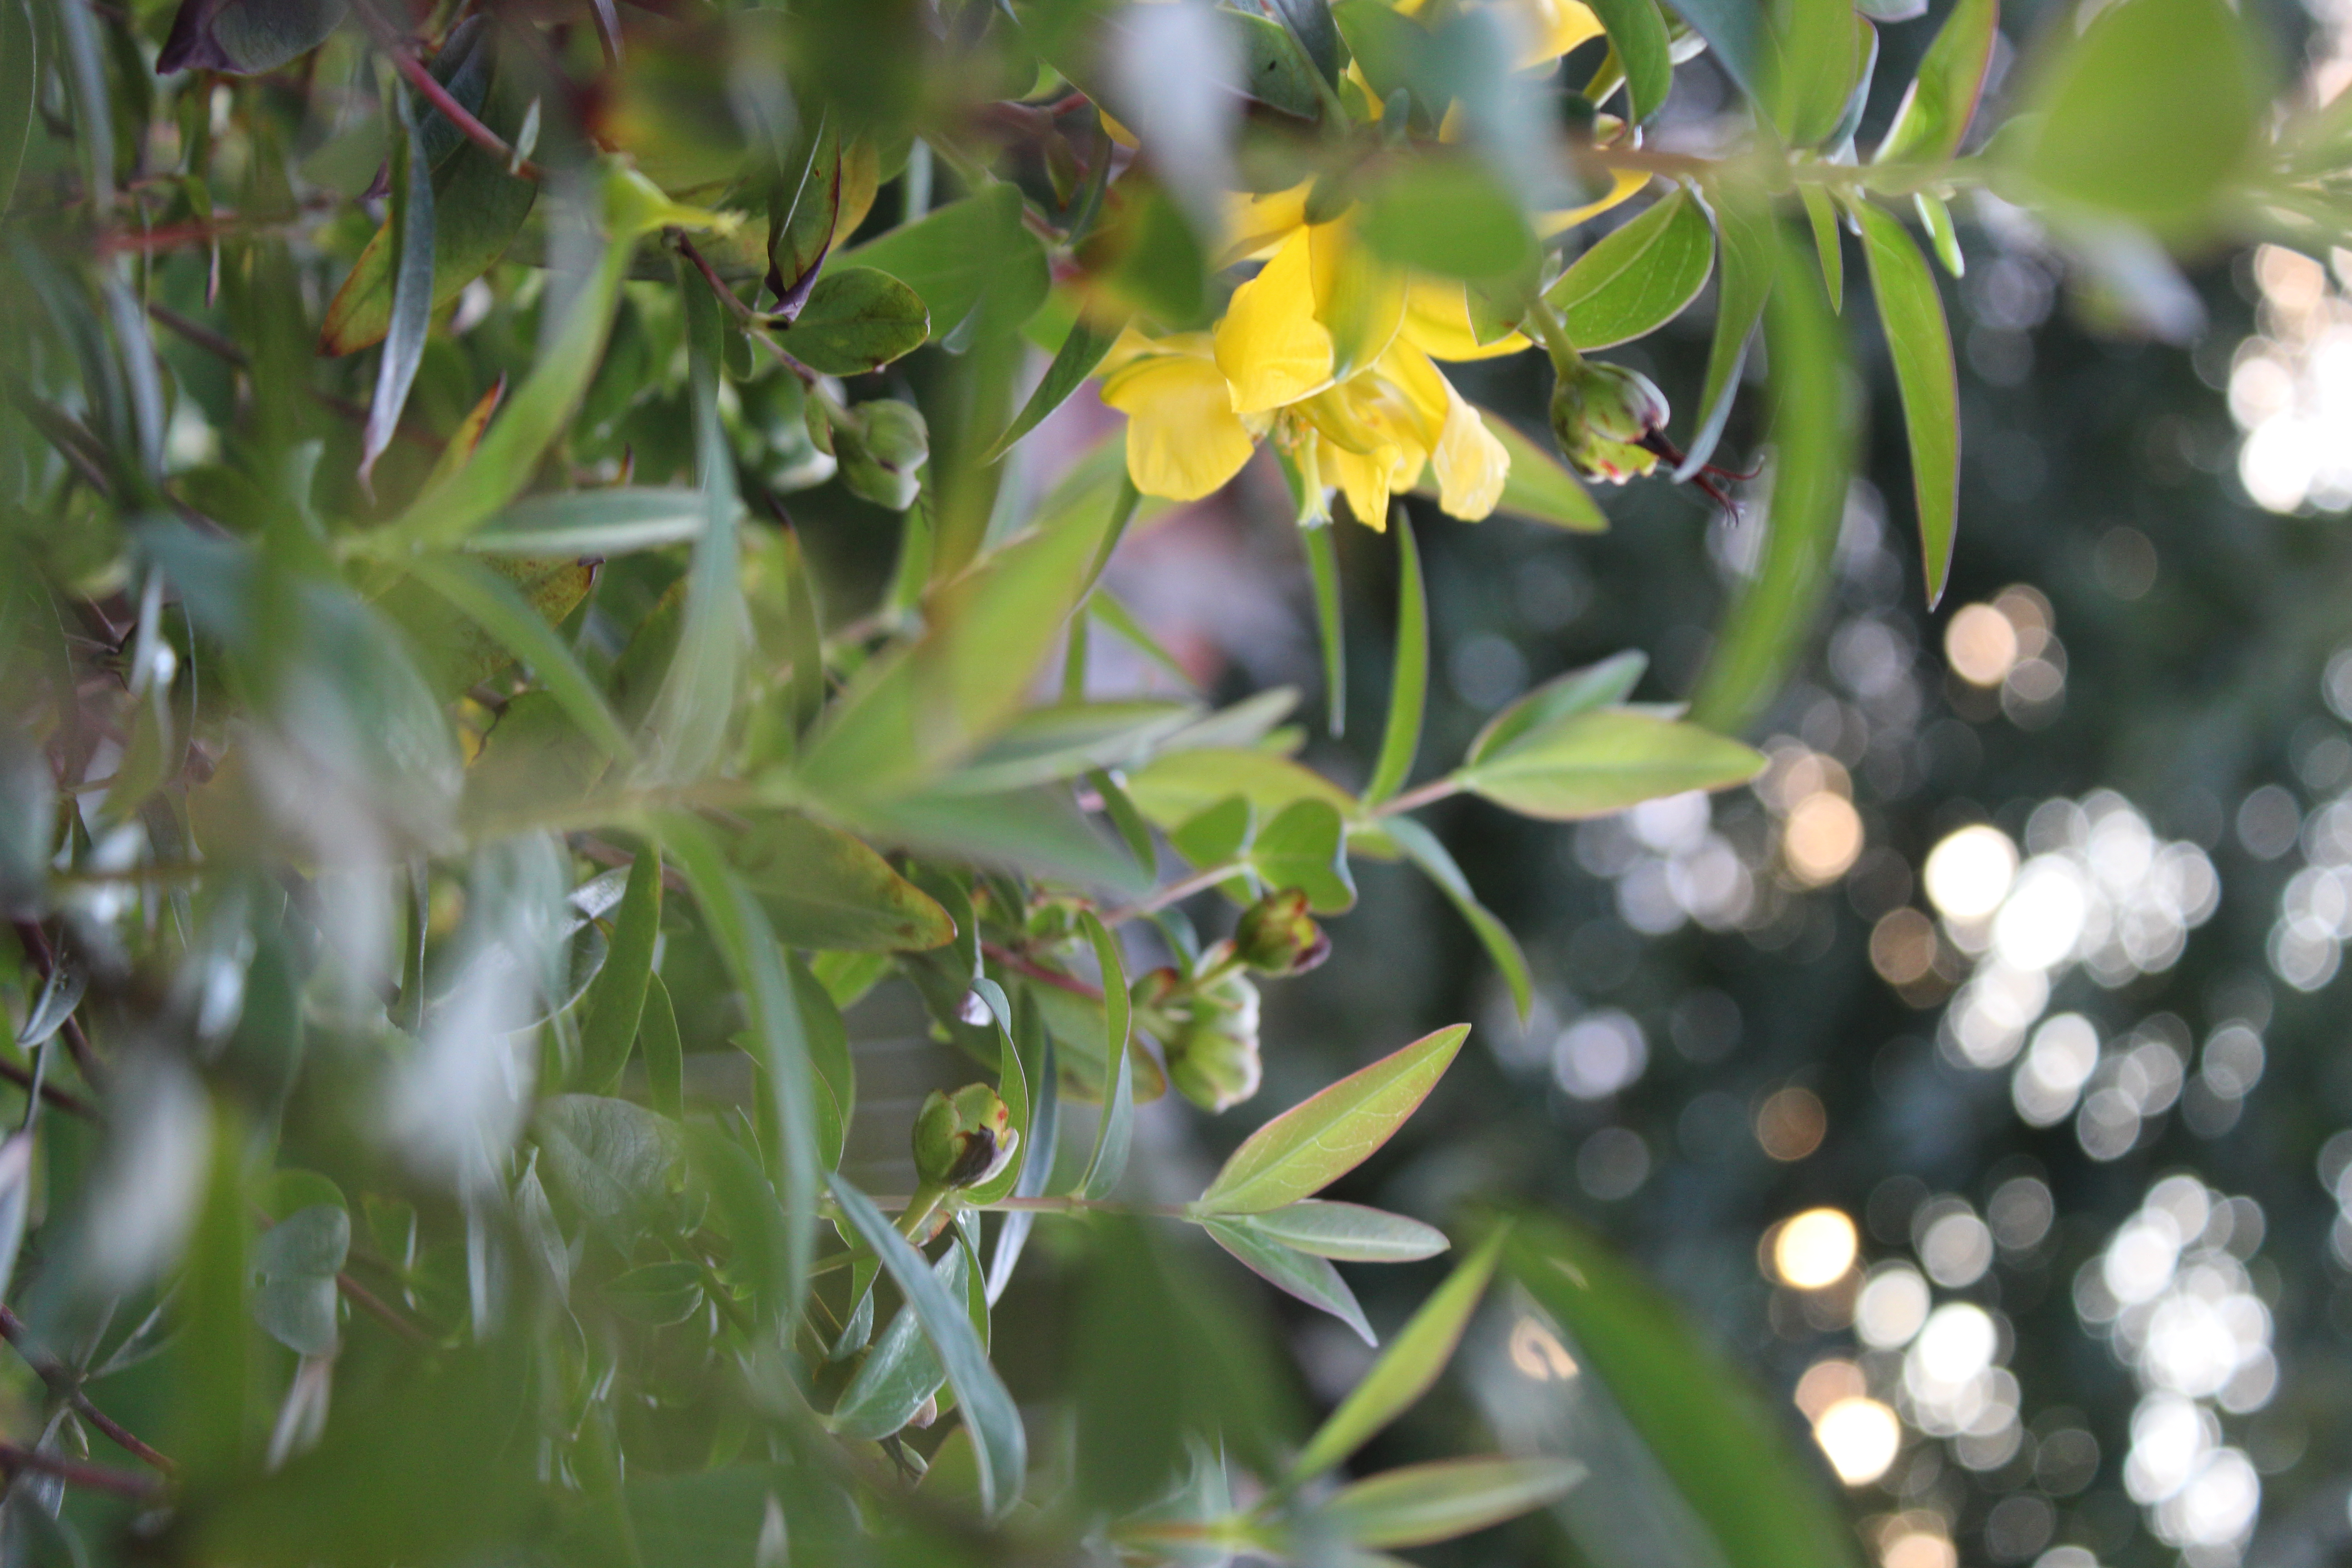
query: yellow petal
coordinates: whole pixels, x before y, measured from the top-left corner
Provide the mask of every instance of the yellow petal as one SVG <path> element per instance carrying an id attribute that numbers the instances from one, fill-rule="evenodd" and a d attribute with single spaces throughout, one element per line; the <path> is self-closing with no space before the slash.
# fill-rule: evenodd
<path id="1" fill-rule="evenodd" d="M 1215 361 L 1231 387 L 1231 409 L 1237 414 L 1261 413 L 1298 401 L 1331 384 L 1332 336 L 1317 318 L 1309 230 L 1294 230 L 1258 275 L 1237 289 L 1215 331 Z"/>
<path id="2" fill-rule="evenodd" d="M 1595 13 L 1580 0 L 1518 0 L 1517 7 L 1532 36 L 1516 63 L 1521 69 L 1557 59 L 1584 43 L 1603 36 L 1604 30 Z"/>
<path id="3" fill-rule="evenodd" d="M 1447 407 L 1444 424 L 1429 461 L 1438 479 L 1441 509 L 1451 516 L 1476 521 L 1489 515 L 1497 504 L 1507 479 L 1510 460 L 1508 451 L 1485 424 L 1483 416 L 1448 384 L 1446 387 Z"/>
<path id="4" fill-rule="evenodd" d="M 1256 432 L 1232 410 L 1224 378 L 1210 361 L 1189 354 L 1159 354 L 1138 359 L 1104 382 L 1103 401 L 1129 414 L 1126 447 L 1129 473 L 1139 492 L 1177 500 L 1195 500 L 1218 489 L 1240 469 L 1254 450 Z"/>
<path id="5" fill-rule="evenodd" d="M 1285 191 L 1265 194 L 1240 194 L 1234 196 L 1227 210 L 1228 241 L 1222 265 L 1266 257 L 1293 232 L 1305 225 L 1306 201 L 1313 184 L 1310 180 Z"/>
<path id="6" fill-rule="evenodd" d="M 1383 356 L 1377 369 L 1377 378 L 1393 395 L 1381 400 L 1392 423 L 1410 430 L 1423 448 L 1433 446 L 1448 415 L 1453 389 L 1425 353 L 1409 343 L 1398 342 Z"/>
<path id="7" fill-rule="evenodd" d="M 1107 134 L 1118 144 L 1131 151 L 1139 150 L 1139 141 L 1131 131 L 1119 121 L 1097 100 L 1096 105 L 1100 121 Z"/>
<path id="8" fill-rule="evenodd" d="M 1539 215 L 1536 226 L 1538 234 L 1546 238 L 1555 236 L 1622 203 L 1643 189 L 1651 178 L 1645 172 L 1622 168 L 1615 172 L 1611 190 L 1600 199 L 1588 205 L 1563 212 Z"/>
<path id="9" fill-rule="evenodd" d="M 1392 450 L 1359 455 L 1326 443 L 1320 458 L 1324 473 L 1336 479 L 1357 520 L 1378 531 L 1384 531 L 1391 489 L 1391 479 L 1396 466 Z"/>
<path id="10" fill-rule="evenodd" d="M 1330 379 L 1344 380 L 1376 361 L 1394 339 L 1402 326 L 1408 300 L 1404 271 L 1379 258 L 1356 237 L 1352 221 L 1343 220 L 1314 226 L 1307 231 L 1317 316 L 1327 331 L 1331 348 Z"/>
<path id="11" fill-rule="evenodd" d="M 1530 346 L 1530 340 L 1516 331 L 1491 343 L 1479 343 L 1471 324 L 1465 289 L 1460 284 L 1417 278 L 1409 287 L 1401 338 L 1436 360 L 1472 361 L 1517 353 Z"/>

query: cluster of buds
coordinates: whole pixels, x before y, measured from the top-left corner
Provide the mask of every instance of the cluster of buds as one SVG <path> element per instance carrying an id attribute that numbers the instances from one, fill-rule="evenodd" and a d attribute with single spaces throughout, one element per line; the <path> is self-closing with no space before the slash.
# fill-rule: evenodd
<path id="1" fill-rule="evenodd" d="M 1307 893 L 1294 888 L 1265 896 L 1243 913 L 1232 940 L 1234 956 L 1252 970 L 1272 975 L 1297 974 L 1320 965 L 1330 953 L 1330 941 L 1310 916 Z"/>
<path id="2" fill-rule="evenodd" d="M 1234 967 L 1187 982 L 1173 969 L 1158 969 L 1141 977 L 1134 988 L 1139 1013 L 1149 1016 L 1161 1042 L 1170 1081 L 1186 1098 L 1205 1110 L 1218 1112 L 1254 1096 L 1260 1084 L 1259 999 L 1255 987 Z"/>

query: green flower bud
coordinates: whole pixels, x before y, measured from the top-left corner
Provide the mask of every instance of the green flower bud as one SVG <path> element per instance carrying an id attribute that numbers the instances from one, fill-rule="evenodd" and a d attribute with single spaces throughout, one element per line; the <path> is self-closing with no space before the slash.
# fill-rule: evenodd
<path id="1" fill-rule="evenodd" d="M 1662 455 L 1657 436 L 1670 416 L 1667 401 L 1650 378 L 1622 366 L 1584 360 L 1558 368 L 1549 415 L 1556 440 L 1568 461 L 1583 478 L 1618 482 L 1652 471 Z"/>
<path id="2" fill-rule="evenodd" d="M 984 1084 L 971 1084 L 951 1095 L 935 1089 L 925 1100 L 915 1121 L 912 1139 L 914 1163 L 923 1183 L 939 1188 L 960 1189 L 982 1184 L 1001 1172 L 1017 1149 L 1020 1134 L 1010 1126 L 1010 1110 L 996 1092 Z"/>
<path id="3" fill-rule="evenodd" d="M 1188 1099 L 1210 1111 L 1220 1111 L 1252 1097 L 1260 1086 L 1261 1070 L 1258 1040 L 1258 996 L 1255 986 L 1237 973 L 1225 975 L 1192 995 L 1184 1020 L 1163 1044 L 1171 1082 Z"/>
<path id="4" fill-rule="evenodd" d="M 1302 889 L 1291 889 L 1267 894 L 1242 914 L 1233 940 L 1235 953 L 1250 969 L 1276 975 L 1300 973 L 1318 966 L 1329 955 L 1330 941 L 1309 915 L 1307 896 Z"/>

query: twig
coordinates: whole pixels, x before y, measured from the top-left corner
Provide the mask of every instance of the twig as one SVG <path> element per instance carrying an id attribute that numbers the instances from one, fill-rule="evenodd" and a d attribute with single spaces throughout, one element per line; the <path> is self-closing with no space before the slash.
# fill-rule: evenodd
<path id="1" fill-rule="evenodd" d="M 65 1399 L 82 1418 L 127 1452 L 168 1476 L 177 1471 L 174 1462 L 108 1416 L 89 1399 L 76 1373 L 62 1363 L 37 1353 L 28 1342 L 30 1336 L 27 1327 L 14 1312 L 0 1305 L 0 1332 L 54 1392 Z"/>
<path id="2" fill-rule="evenodd" d="M 238 368 L 249 368 L 250 358 L 238 344 L 197 321 L 161 303 L 151 301 L 147 307 L 149 316 L 197 347 Z M 344 418 L 364 425 L 370 416 L 367 408 L 347 398 L 326 393 L 311 394 L 321 404 Z M 396 428 L 396 435 L 413 444 L 439 449 L 445 443 L 404 419 Z"/>
<path id="3" fill-rule="evenodd" d="M 986 957 L 1026 977 L 1089 1001 L 1099 1002 L 1104 999 L 1102 992 L 1072 976 L 1052 969 L 1023 954 L 994 942 L 982 942 L 982 948 Z"/>
<path id="4" fill-rule="evenodd" d="M 58 1110 L 94 1121 L 100 1119 L 96 1108 L 69 1091 L 58 1088 L 44 1079 L 39 1086 L 40 1096 L 43 1101 Z M 34 1076 L 28 1069 L 0 1059 L 0 1078 L 29 1091 L 34 1085 Z"/>
<path id="5" fill-rule="evenodd" d="M 1152 912 L 1213 887 L 1241 872 L 1244 868 L 1239 863 L 1233 863 L 1208 868 L 1168 886 L 1132 905 L 1106 912 L 1100 917 L 1106 926 L 1115 925 Z"/>
<path id="6" fill-rule="evenodd" d="M 512 174 L 539 184 L 546 181 L 545 170 L 530 160 L 518 157 L 511 144 L 462 106 L 415 56 L 393 26 L 377 13 L 369 0 L 361 0 L 353 8 L 364 27 L 401 75 L 424 98 L 448 119 L 467 139 L 499 159 Z"/>
<path id="7" fill-rule="evenodd" d="M 102 1089 L 107 1078 L 83 1027 L 69 1012 L 59 1027 L 85 1082 L 96 1089 Z M 19 941 L 46 983 L 54 971 L 55 961 L 45 933 L 37 922 L 21 919 L 12 921 Z"/>
<path id="8" fill-rule="evenodd" d="M 1451 776 L 1440 778 L 1418 788 L 1397 795 L 1373 808 L 1370 814 L 1375 819 L 1411 811 L 1449 797 L 1461 792 L 1462 785 Z"/>
<path id="9" fill-rule="evenodd" d="M 436 1342 L 432 1335 L 343 1271 L 335 1276 L 338 1289 L 353 1305 L 375 1318 L 406 1342 L 421 1347 L 429 1347 Z"/>
<path id="10" fill-rule="evenodd" d="M 0 1469 L 8 1472 L 29 1471 L 54 1476 L 67 1482 L 145 1502 L 160 1501 L 167 1489 L 163 1482 L 145 1475 L 37 1451 L 13 1443 L 0 1443 Z"/>

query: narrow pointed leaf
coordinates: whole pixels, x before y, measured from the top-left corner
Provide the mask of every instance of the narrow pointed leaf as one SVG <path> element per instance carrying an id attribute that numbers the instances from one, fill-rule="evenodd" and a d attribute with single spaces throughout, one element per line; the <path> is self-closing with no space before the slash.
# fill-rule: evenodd
<path id="1" fill-rule="evenodd" d="M 1692 724 L 1634 710 L 1613 708 L 1579 713 L 1536 727 L 1456 775 L 1465 788 L 1523 815 L 1551 820 L 1571 820 L 1606 815 L 1648 800 L 1694 790 L 1717 789 L 1746 782 L 1762 769 L 1765 758 L 1750 748 Z"/>
<path id="2" fill-rule="evenodd" d="M 1820 261 L 1825 289 L 1832 314 L 1842 312 L 1843 290 L 1843 245 L 1834 205 L 1826 192 L 1815 184 L 1806 184 L 1798 187 Z"/>
<path id="3" fill-rule="evenodd" d="M 683 1117 L 683 1046 L 674 1010 L 666 984 L 656 972 L 648 975 L 647 992 L 640 1019 L 639 1047 L 646 1072 L 648 1102 L 657 1113 L 675 1119 Z"/>
<path id="4" fill-rule="evenodd" d="M 0 0 L 0 216 L 5 216 L 12 204 L 33 121 L 41 67 L 37 33 L 28 9 L 28 0 Z"/>
<path id="5" fill-rule="evenodd" d="M 872 372 L 907 354 L 924 342 L 929 331 L 929 318 L 921 298 L 911 287 L 887 273 L 870 268 L 846 267 L 831 269 L 816 283 L 803 310 L 790 326 L 774 331 L 779 345 L 822 374 L 850 375 Z"/>
<path id="6" fill-rule="evenodd" d="M 1879 163 L 1947 161 L 1958 151 L 1975 110 L 1991 61 L 1999 29 L 1999 0 L 1958 0 L 1931 43 L 1873 159 Z"/>
<path id="7" fill-rule="evenodd" d="M 469 552 L 525 556 L 590 555 L 606 558 L 692 542 L 702 533 L 709 515 L 701 491 L 681 488 L 624 488 L 577 491 L 530 498 L 504 510 L 487 527 L 462 542 Z"/>
<path id="8" fill-rule="evenodd" d="M 1593 7 L 1625 72 L 1633 121 L 1645 122 L 1662 107 L 1673 84 L 1673 66 L 1668 32 L 1655 0 L 1594 0 Z"/>
<path id="9" fill-rule="evenodd" d="M 1959 442 L 1957 377 L 1950 337 L 1939 290 L 1918 248 L 1895 217 L 1864 200 L 1854 206 L 1863 227 L 1864 253 L 1906 416 L 1928 608 L 1933 609 L 1943 595 L 1954 544 L 1957 517 Z"/>
<path id="10" fill-rule="evenodd" d="M 1380 752 L 1363 798 L 1366 805 L 1376 805 L 1397 793 L 1410 775 L 1420 741 L 1429 676 L 1428 605 L 1418 549 L 1409 519 L 1402 507 L 1394 509 L 1393 530 L 1399 554 L 1398 614 L 1395 653 L 1387 717 Z"/>
<path id="11" fill-rule="evenodd" d="M 1336 738 L 1344 734 L 1347 694 L 1342 602 L 1334 529 L 1327 525 L 1302 528 L 1301 539 L 1310 569 L 1317 621 L 1318 640 L 1324 670 L 1328 732 Z"/>
<path id="12" fill-rule="evenodd" d="M 1505 979 L 1520 1018 L 1525 1019 L 1533 1002 L 1532 977 L 1525 956 L 1510 930 L 1477 900 L 1458 865 L 1435 835 L 1413 818 L 1399 816 L 1385 820 L 1383 826 L 1400 851 L 1434 882 L 1468 922 Z"/>
<path id="13" fill-rule="evenodd" d="M 1429 1391 L 1452 1356 L 1494 1273 L 1507 1232 L 1499 1229 L 1462 1262 L 1395 1336 L 1385 1352 L 1301 1450 L 1290 1471 L 1293 1480 L 1306 1480 L 1341 1463 Z"/>
<path id="14" fill-rule="evenodd" d="M 1949 207 L 1942 197 L 1927 192 L 1920 192 L 1914 195 L 1914 205 L 1937 259 L 1949 276 L 1958 279 L 1965 274 L 1965 259 Z"/>
<path id="15" fill-rule="evenodd" d="M 1622 227 L 1609 234 L 1579 258 L 1544 296 L 1561 315 L 1570 338 L 1581 351 L 1605 348 L 1647 335 L 1674 319 L 1697 297 L 1714 268 L 1716 237 L 1704 207 L 1686 189 L 1676 188 Z"/>
<path id="16" fill-rule="evenodd" d="M 1398 1263 L 1419 1260 L 1446 1250 L 1450 1244 L 1442 1231 L 1409 1217 L 1358 1205 L 1320 1200 L 1305 1200 L 1265 1213 L 1234 1217 L 1232 1223 L 1305 1252 L 1342 1261 Z"/>
<path id="17" fill-rule="evenodd" d="M 662 900 L 662 875 L 657 846 L 640 847 L 617 910 L 606 962 L 588 992 L 581 1034 L 581 1086 L 587 1093 L 614 1095 L 640 1029 L 658 938 Z"/>
<path id="18" fill-rule="evenodd" d="M 1017 1407 L 988 1358 L 961 1296 L 950 1294 L 915 1250 L 868 1198 L 835 1173 L 829 1184 L 842 1214 L 894 1279 L 937 1353 L 974 1438 L 983 1509 L 1001 1515 L 1019 1499 L 1026 1468 L 1026 1443 Z"/>
<path id="19" fill-rule="evenodd" d="M 1079 924 L 1090 942 L 1100 970 L 1104 992 L 1106 1060 L 1110 1079 L 1094 1150 L 1077 1188 L 1078 1195 L 1088 1198 L 1107 1197 L 1124 1173 L 1131 1146 L 1134 1109 L 1134 1072 L 1130 1051 L 1132 1013 L 1123 957 L 1118 939 L 1091 910 L 1082 912 Z"/>
<path id="20" fill-rule="evenodd" d="M 1293 1248 L 1244 1225 L 1227 1220 L 1209 1219 L 1202 1227 L 1221 1247 L 1276 1288 L 1339 1319 L 1357 1332 L 1367 1344 L 1377 1345 L 1377 1340 L 1352 1292 L 1327 1258 Z"/>
<path id="21" fill-rule="evenodd" d="M 1720 279 L 1717 294 L 1716 319 L 1696 426 L 1675 478 L 1686 480 L 1711 458 L 1729 415 L 1751 341 L 1772 289 L 1775 265 L 1775 230 L 1769 208 L 1749 205 L 1746 199 L 1725 192 L 1715 192 Z"/>
<path id="22" fill-rule="evenodd" d="M 569 647 L 514 584 L 473 560 L 446 555 L 417 557 L 404 563 L 408 573 L 477 624 L 513 658 L 530 667 L 541 684 L 580 728 L 608 757 L 626 761 L 635 751 L 597 688 Z"/>
<path id="23" fill-rule="evenodd" d="M 1584 1466 L 1566 1459 L 1485 1458 L 1439 1461 L 1391 1470 L 1345 1488 L 1325 1505 L 1321 1517 L 1331 1528 L 1358 1545 L 1378 1549 L 1412 1547 L 1445 1541 L 1486 1529 L 1556 1500 L 1583 1479 Z"/>
<path id="24" fill-rule="evenodd" d="M 1599 662 L 1551 679 L 1497 712 L 1479 732 L 1465 753 L 1465 766 L 1474 765 L 1541 725 L 1601 707 L 1620 704 L 1627 700 L 1649 665 L 1646 653 L 1631 648 Z"/>
<path id="25" fill-rule="evenodd" d="M 1044 1027 L 1034 1006 L 1025 1013 L 1016 1013 L 1015 1046 L 1024 1055 L 1024 1075 L 1034 1085 L 1027 1150 L 1013 1194 L 1023 1198 L 1045 1195 L 1059 1146 L 1060 1113 L 1059 1069 L 1053 1034 Z M 985 1298 L 992 1307 L 1010 1283 L 1036 1216 L 1034 1211 L 1017 1210 L 1003 1215 L 989 1265 Z"/>
<path id="26" fill-rule="evenodd" d="M 1766 327 L 1774 374 L 1771 387 L 1774 476 L 1760 564 L 1727 616 L 1694 696 L 1693 721 L 1727 733 L 1738 731 L 1774 697 L 1802 649 L 1823 595 L 1844 510 L 1856 429 L 1843 335 L 1821 289 L 1815 262 L 1791 239 L 1779 247 L 1780 277 Z"/>
<path id="27" fill-rule="evenodd" d="M 430 165 L 425 153 L 411 92 L 403 87 L 392 93 L 396 117 L 392 164 L 391 249 L 395 258 L 391 311 L 363 437 L 360 477 L 364 484 L 394 436 L 421 362 L 431 325 L 434 294 L 436 213 Z"/>
<path id="28" fill-rule="evenodd" d="M 1008 1108 L 1010 1130 L 1018 1136 L 1013 1158 L 992 1180 L 968 1190 L 966 1200 L 976 1205 L 995 1203 L 1014 1192 L 1028 1161 L 1035 1152 L 1033 1139 L 1034 1106 L 1032 1089 L 1012 1031 L 1001 1024 L 996 1031 L 999 1059 L 999 1095 Z"/>
<path id="29" fill-rule="evenodd" d="M 826 1426 L 839 1437 L 874 1441 L 901 1430 L 947 1379 L 940 1354 L 926 1335 L 920 1313 L 910 1304 L 902 1306 L 875 1342 L 856 1374 L 826 1419 Z M 941 1292 L 957 1301 L 962 1300 L 969 1267 L 964 1248 L 951 1246 L 930 1268 Z"/>
<path id="30" fill-rule="evenodd" d="M 1215 1215 L 1262 1213 L 1312 1195 L 1377 1152 L 1424 1100 L 1455 1056 L 1470 1027 L 1458 1024 L 1433 1033 L 1342 1079 L 1262 1126 L 1232 1154 L 1195 1206 L 1202 1213 Z"/>
<path id="31" fill-rule="evenodd" d="M 1124 318 L 1097 321 L 1082 310 L 1072 324 L 1043 377 L 1020 411 L 981 461 L 992 464 L 1058 407 L 1092 374 L 1125 326 Z"/>

